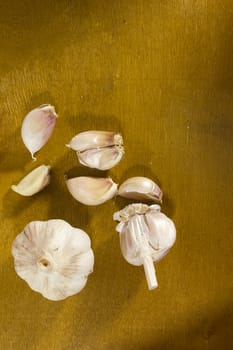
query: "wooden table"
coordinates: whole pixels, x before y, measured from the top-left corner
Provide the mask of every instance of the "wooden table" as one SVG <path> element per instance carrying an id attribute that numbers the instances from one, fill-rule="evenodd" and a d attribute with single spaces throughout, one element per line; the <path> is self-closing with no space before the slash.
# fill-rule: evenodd
<path id="1" fill-rule="evenodd" d="M 1 316 L 0 349 L 7 350 L 104 350 L 233 349 L 232 328 L 233 324 L 232 303 L 233 288 L 232 279 L 232 261 L 233 237 L 232 233 L 233 157 L 233 5 L 231 0 L 173 0 L 64 1 L 24 1 L 9 0 L 0 2 L 0 146 L 1 168 L 0 193 L 1 199 L 0 270 L 0 310 Z M 111 176 L 117 184 L 132 176 L 146 176 L 155 180 L 164 190 L 163 212 L 174 220 L 177 230 L 177 242 L 167 257 L 156 265 L 159 288 L 148 292 L 143 269 L 129 265 L 122 257 L 119 246 L 119 240 L 112 214 L 130 202 L 119 198 L 95 207 L 87 207 L 75 201 L 68 192 L 64 180 L 65 172 L 70 176 L 86 175 Z M 90 235 L 95 256 L 95 268 L 83 292 L 60 302 L 51 302 L 34 292 L 15 274 L 11 252 L 12 241 L 29 221 L 59 218 L 85 230 Z M 63 146 L 77 133 L 89 129 L 121 131 L 125 141 L 125 157 L 117 167 L 103 173 L 79 166 L 75 153 Z M 54 104 L 59 115 L 55 130 L 50 140 L 38 154 L 37 163 L 32 163 L 20 135 L 21 124 L 26 112 L 44 103 Z M 52 182 L 44 191 L 30 198 L 21 197 L 9 189 L 11 184 L 16 182 L 34 167 L 41 164 L 50 164 L 52 168 Z"/>

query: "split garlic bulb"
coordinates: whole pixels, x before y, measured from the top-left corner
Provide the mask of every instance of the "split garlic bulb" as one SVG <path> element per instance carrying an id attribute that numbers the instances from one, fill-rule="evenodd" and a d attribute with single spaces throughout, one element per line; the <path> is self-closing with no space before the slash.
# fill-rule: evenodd
<path id="1" fill-rule="evenodd" d="M 160 212 L 160 205 L 153 205 L 149 206 L 144 204 L 139 203 L 137 204 L 131 204 L 120 211 L 115 212 L 113 219 L 120 222 L 115 229 L 120 233 L 120 245 L 123 256 L 130 264 L 138 266 L 143 265 L 149 289 L 155 289 L 158 285 L 153 262 L 157 262 L 164 257 L 175 242 L 176 236 L 176 230 L 173 221 L 164 214 Z"/>
<path id="2" fill-rule="evenodd" d="M 123 182 L 120 186 L 117 194 L 123 197 L 138 200 L 150 200 L 156 202 L 161 202 L 163 194 L 161 190 L 157 184 L 155 182 L 148 178 L 144 177 L 132 177 Z"/>
<path id="3" fill-rule="evenodd" d="M 85 287 L 88 276 L 93 270 L 94 261 L 94 257 L 89 236 L 81 229 L 75 228 L 63 220 L 55 219 L 47 221 L 34 221 L 29 223 L 13 242 L 12 251 L 16 273 L 27 282 L 31 289 L 40 293 L 46 298 L 53 301 L 62 300 L 81 291 Z"/>
<path id="4" fill-rule="evenodd" d="M 24 143 L 26 147 L 30 152 L 33 160 L 37 160 L 33 155 L 42 148 L 46 144 L 50 137 L 54 129 L 57 117 L 54 106 L 51 106 L 50 104 L 46 104 L 34 109 L 27 114 L 23 121 L 21 131 L 21 135 Z"/>
<path id="5" fill-rule="evenodd" d="M 50 174 L 49 174 L 51 167 L 46 165 L 42 165 L 36 168 L 27 175 L 16 185 L 11 185 L 11 189 L 17 193 L 23 196 L 30 196 L 37 193 L 43 189 L 43 188 L 49 184 L 50 180 Z"/>
<path id="6" fill-rule="evenodd" d="M 72 196 L 78 201 L 84 204 L 94 206 L 92 205 L 97 205 L 101 204 L 114 197 L 117 191 L 117 184 L 113 182 L 112 178 L 97 178 L 93 177 L 81 176 L 82 177 L 77 177 L 66 180 L 67 187 Z"/>
<path id="7" fill-rule="evenodd" d="M 107 170 L 113 167 L 120 162 L 124 154 L 123 141 L 121 134 L 113 132 L 107 131 L 87 131 L 78 134 L 72 138 L 70 142 L 67 146 L 71 148 L 76 151 L 78 158 L 80 163 L 91 168 L 95 168 L 101 170 Z"/>

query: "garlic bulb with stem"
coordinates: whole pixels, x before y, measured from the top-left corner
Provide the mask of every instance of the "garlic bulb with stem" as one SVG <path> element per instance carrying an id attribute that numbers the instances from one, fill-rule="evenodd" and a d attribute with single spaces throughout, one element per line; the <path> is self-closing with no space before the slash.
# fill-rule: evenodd
<path id="1" fill-rule="evenodd" d="M 80 163 L 91 168 L 95 168 L 101 170 L 107 170 L 113 167 L 120 162 L 124 154 L 123 139 L 120 133 L 116 133 L 111 131 L 98 131 L 92 130 L 88 131 L 82 132 L 73 137 L 69 144 L 65 145 L 76 151 Z"/>
<path id="2" fill-rule="evenodd" d="M 14 264 L 16 272 L 21 278 L 27 282 L 31 289 L 42 294 L 46 298 L 53 301 L 62 300 L 81 291 L 85 287 L 88 276 L 93 270 L 94 261 L 94 257 L 89 236 L 83 230 L 73 227 L 65 221 L 58 219 L 44 221 L 36 221 L 30 222 L 18 236 L 14 240 L 12 246 L 12 252 L 14 259 Z"/>
<path id="3" fill-rule="evenodd" d="M 119 195 L 126 198 L 130 198 L 136 200 L 150 200 L 159 203 L 161 203 L 163 194 L 161 189 L 160 188 L 155 182 L 150 179 L 146 177 L 141 177 L 137 176 L 139 177 L 132 177 L 123 182 L 119 187 L 118 191 L 118 195 Z"/>
<path id="4" fill-rule="evenodd" d="M 12 185 L 11 188 L 13 191 L 23 196 L 31 196 L 39 192 L 50 183 L 50 172 L 51 166 L 41 165 L 33 170 L 28 174 L 16 185 Z"/>
<path id="5" fill-rule="evenodd" d="M 112 178 L 98 178 L 85 176 L 75 177 L 76 178 L 66 179 L 67 187 L 72 196 L 78 201 L 84 204 L 94 206 L 92 205 L 97 205 L 101 204 L 114 197 L 117 191 L 117 184 L 113 182 Z"/>
<path id="6" fill-rule="evenodd" d="M 37 160 L 33 155 L 42 148 L 46 144 L 50 137 L 54 129 L 57 117 L 54 106 L 52 106 L 49 104 L 45 104 L 34 109 L 28 113 L 24 119 L 22 124 L 21 133 L 22 139 L 26 147 L 30 152 L 33 160 Z"/>
<path id="7" fill-rule="evenodd" d="M 176 230 L 173 221 L 164 214 L 160 212 L 160 205 L 153 205 L 149 206 L 145 204 L 137 203 L 129 205 L 120 211 L 116 212 L 113 216 L 114 220 L 121 222 L 117 225 L 116 229 L 120 234 L 120 245 L 123 256 L 129 263 L 138 266 L 143 265 L 148 285 L 149 290 L 155 289 L 158 285 L 153 262 L 157 262 L 164 257 L 175 242 L 176 236 Z"/>

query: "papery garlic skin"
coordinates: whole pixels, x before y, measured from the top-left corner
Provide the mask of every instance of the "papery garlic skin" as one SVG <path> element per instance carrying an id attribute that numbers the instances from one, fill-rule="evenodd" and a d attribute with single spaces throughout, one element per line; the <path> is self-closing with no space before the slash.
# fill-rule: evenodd
<path id="1" fill-rule="evenodd" d="M 136 200 L 148 200 L 153 201 L 159 203 L 161 203 L 163 194 L 161 189 L 160 188 L 155 182 L 148 178 L 144 177 L 131 177 L 125 181 L 121 184 L 118 190 L 118 195 L 119 195 L 126 198 L 130 198 Z"/>
<path id="2" fill-rule="evenodd" d="M 120 162 L 124 154 L 123 139 L 121 134 L 109 131 L 92 131 L 92 130 L 77 134 L 70 142 L 67 146 L 71 148 L 76 151 L 80 163 L 91 168 L 95 168 L 101 170 L 107 170 L 113 167 Z"/>
<path id="3" fill-rule="evenodd" d="M 101 204 L 114 197 L 117 191 L 117 184 L 113 182 L 112 178 L 98 178 L 82 176 L 66 180 L 67 187 L 72 196 L 78 201 L 86 205 L 91 205 L 89 206 L 97 205 Z"/>
<path id="4" fill-rule="evenodd" d="M 63 220 L 56 219 L 47 221 L 36 221 L 30 222 L 18 236 L 14 240 L 12 246 L 12 252 L 14 259 L 15 270 L 19 276 L 27 282 L 31 289 L 40 293 L 46 298 L 53 301 L 62 300 L 81 291 L 85 287 L 88 276 L 93 270 L 94 261 L 94 257 L 89 236 L 83 230 L 73 227 Z"/>
<path id="5" fill-rule="evenodd" d="M 33 170 L 28 174 L 16 185 L 12 185 L 11 188 L 13 191 L 23 196 L 31 196 L 39 192 L 44 188 L 50 183 L 50 172 L 51 166 L 43 165 L 41 165 Z"/>
<path id="6" fill-rule="evenodd" d="M 116 228 L 116 229 L 120 234 L 120 244 L 122 253 L 125 259 L 131 264 L 138 266 L 143 265 L 148 283 L 148 287 L 150 290 L 155 288 L 158 286 L 154 268 L 153 262 L 157 262 L 166 255 L 175 242 L 176 238 L 176 230 L 173 221 L 164 214 L 160 212 L 160 205 L 153 205 L 149 206 L 139 203 L 141 204 L 132 204 L 120 211 L 114 214 L 114 220 L 120 221 Z"/>
<path id="7" fill-rule="evenodd" d="M 54 107 L 49 104 L 46 104 L 34 109 L 28 113 L 24 119 L 22 124 L 21 133 L 22 139 L 26 147 L 31 154 L 33 160 L 37 160 L 33 155 L 42 148 L 47 142 L 52 134 L 56 123 L 57 115 Z"/>

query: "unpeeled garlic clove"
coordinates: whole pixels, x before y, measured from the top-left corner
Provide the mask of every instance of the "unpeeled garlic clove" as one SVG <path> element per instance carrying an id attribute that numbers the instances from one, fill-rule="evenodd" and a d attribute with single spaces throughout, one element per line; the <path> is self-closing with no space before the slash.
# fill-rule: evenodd
<path id="1" fill-rule="evenodd" d="M 117 184 L 113 182 L 112 178 L 99 178 L 80 176 L 82 177 L 78 177 L 66 180 L 67 187 L 72 196 L 78 201 L 84 204 L 93 206 L 94 205 L 98 205 L 103 203 L 115 196 L 117 189 Z"/>
<path id="2" fill-rule="evenodd" d="M 31 289 L 42 294 L 46 298 L 53 301 L 62 300 L 81 291 L 85 287 L 88 276 L 93 270 L 94 261 L 94 257 L 89 236 L 83 230 L 73 227 L 65 221 L 56 219 L 45 221 L 36 221 L 30 222 L 18 236 L 14 240 L 12 246 L 12 252 L 14 259 L 14 264 L 16 272 L 21 278 L 27 282 Z"/>
<path id="3" fill-rule="evenodd" d="M 50 104 L 46 104 L 34 109 L 27 114 L 23 121 L 21 131 L 21 135 L 24 143 L 26 147 L 30 152 L 33 160 L 37 160 L 33 155 L 42 148 L 46 144 L 50 137 L 54 129 L 57 117 L 54 106 L 51 106 Z"/>
<path id="4" fill-rule="evenodd" d="M 123 182 L 120 186 L 118 190 L 118 195 L 123 196 L 121 197 L 129 198 L 137 200 L 150 200 L 158 203 L 162 201 L 162 197 L 163 195 L 162 191 L 156 183 L 150 179 L 145 177 L 132 177 Z"/>
<path id="5" fill-rule="evenodd" d="M 174 223 L 164 214 L 160 212 L 160 205 L 154 205 L 148 206 L 144 204 L 139 203 L 135 204 L 131 204 L 120 211 L 114 214 L 114 220 L 120 221 L 115 230 L 120 233 L 120 245 L 123 256 L 130 264 L 138 266 L 143 265 L 149 289 L 155 289 L 158 285 L 153 262 L 157 262 L 166 255 L 175 242 L 176 236 L 176 231 Z"/>
<path id="6" fill-rule="evenodd" d="M 111 147 L 92 149 L 82 152 L 77 152 L 77 155 L 80 163 L 91 168 L 95 168 L 101 170 L 107 170 L 113 167 L 117 164 L 119 163 L 122 158 L 124 153 L 119 146 L 111 146 Z"/>
<path id="7" fill-rule="evenodd" d="M 124 154 L 123 141 L 121 134 L 109 131 L 97 131 L 88 131 L 80 133 L 73 138 L 67 146 L 71 148 L 76 151 L 80 163 L 91 168 L 95 168 L 101 170 L 107 170 L 113 167 L 120 162 Z"/>
<path id="8" fill-rule="evenodd" d="M 16 185 L 12 185 L 11 188 L 13 191 L 23 196 L 30 196 L 35 194 L 42 190 L 43 188 L 49 184 L 50 180 L 50 176 L 49 171 L 50 173 L 51 166 L 41 165 L 33 170 L 28 174 Z"/>
<path id="9" fill-rule="evenodd" d="M 90 149 L 106 147 L 116 145 L 122 145 L 123 143 L 122 136 L 118 133 L 117 133 L 110 131 L 101 131 L 92 130 L 88 131 L 82 132 L 73 137 L 70 142 L 67 146 L 71 148 L 76 151 L 81 152 Z"/>

